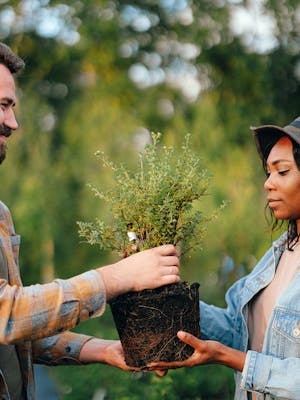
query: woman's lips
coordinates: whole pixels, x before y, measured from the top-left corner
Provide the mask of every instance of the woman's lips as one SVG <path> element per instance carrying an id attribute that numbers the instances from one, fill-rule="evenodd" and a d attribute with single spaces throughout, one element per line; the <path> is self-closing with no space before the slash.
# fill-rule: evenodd
<path id="1" fill-rule="evenodd" d="M 268 199 L 268 203 L 269 207 L 273 207 L 277 205 L 279 203 L 280 203 L 281 200 L 277 199 Z"/>

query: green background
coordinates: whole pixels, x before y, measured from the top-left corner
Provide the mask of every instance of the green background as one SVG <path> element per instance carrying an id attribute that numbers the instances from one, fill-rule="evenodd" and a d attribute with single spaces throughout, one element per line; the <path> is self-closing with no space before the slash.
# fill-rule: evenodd
<path id="1" fill-rule="evenodd" d="M 202 250 L 192 254 L 182 262 L 182 276 L 185 280 L 201 282 L 201 299 L 223 306 L 225 289 L 237 278 L 251 270 L 277 234 L 271 234 L 264 215 L 265 199 L 261 164 L 255 149 L 249 126 L 265 123 L 286 124 L 299 115 L 300 76 L 299 5 L 299 1 L 265 1 L 263 6 L 256 5 L 250 31 L 238 36 L 232 29 L 232 13 L 254 3 L 245 1 L 206 0 L 116 1 L 93 0 L 77 1 L 9 1 L 1 0 L 0 5 L 0 39 L 10 45 L 26 61 L 27 69 L 18 78 L 18 104 L 16 112 L 21 127 L 10 139 L 7 159 L 0 169 L 1 198 L 13 212 L 16 231 L 22 234 L 21 265 L 22 276 L 25 284 L 48 281 L 55 277 L 65 278 L 117 259 L 113 255 L 101 252 L 95 247 L 80 243 L 76 221 L 93 219 L 106 213 L 106 209 L 90 193 L 86 183 L 109 186 L 110 178 L 101 167 L 94 156 L 95 151 L 102 150 L 113 160 L 135 169 L 137 157 L 151 131 L 163 132 L 163 144 L 180 145 L 184 135 L 190 131 L 195 150 L 203 157 L 203 164 L 213 175 L 210 192 L 203 202 L 204 209 L 213 210 L 224 200 L 228 203 L 218 220 L 208 226 Z M 102 389 L 106 399 L 224 400 L 233 398 L 234 385 L 231 370 L 216 365 L 171 371 L 162 380 L 153 374 L 131 374 L 106 366 L 60 367 L 50 369 L 62 399 L 90 399 Z M 104 317 L 84 323 L 75 330 L 107 338 L 118 338 L 108 308 Z M 274 27 L 271 45 L 267 46 L 267 36 L 260 40 L 260 26 L 258 18 L 263 16 L 272 21 Z"/>

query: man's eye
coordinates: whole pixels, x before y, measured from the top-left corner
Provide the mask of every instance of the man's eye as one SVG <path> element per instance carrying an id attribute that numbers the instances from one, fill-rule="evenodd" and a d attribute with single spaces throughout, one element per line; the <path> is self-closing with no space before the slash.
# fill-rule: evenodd
<path id="1" fill-rule="evenodd" d="M 287 174 L 289 170 L 285 170 L 277 172 L 279 173 L 279 175 L 283 176 Z"/>

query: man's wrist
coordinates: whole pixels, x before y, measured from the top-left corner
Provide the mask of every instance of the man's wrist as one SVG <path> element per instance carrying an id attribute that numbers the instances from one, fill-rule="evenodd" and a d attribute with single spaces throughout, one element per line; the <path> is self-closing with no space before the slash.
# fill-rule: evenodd
<path id="1" fill-rule="evenodd" d="M 92 363 L 105 363 L 106 355 L 106 350 L 105 341 L 97 338 L 91 337 L 92 338 L 88 341 L 82 346 L 79 359 L 81 363 L 85 364 Z"/>
<path id="2" fill-rule="evenodd" d="M 113 264 L 96 269 L 100 274 L 105 286 L 106 294 L 106 298 L 108 302 L 113 298 L 125 292 L 132 290 L 126 277 L 122 277 L 120 272 L 122 267 L 117 264 Z"/>

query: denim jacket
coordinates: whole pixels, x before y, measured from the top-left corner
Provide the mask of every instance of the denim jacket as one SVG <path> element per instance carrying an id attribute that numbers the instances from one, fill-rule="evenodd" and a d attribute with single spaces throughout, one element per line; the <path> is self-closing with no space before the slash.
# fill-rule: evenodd
<path id="1" fill-rule="evenodd" d="M 280 296 L 271 314 L 265 335 L 262 354 L 248 349 L 248 342 L 249 338 L 247 325 L 249 301 L 272 281 L 281 256 L 285 248 L 286 233 L 281 236 L 265 254 L 251 273 L 238 281 L 227 291 L 226 296 L 227 309 L 223 309 L 200 302 L 200 313 L 201 335 L 203 339 L 216 340 L 228 346 L 247 353 L 245 364 L 242 372 L 235 371 L 235 379 L 236 385 L 235 400 L 248 400 L 248 392 L 255 391 L 259 400 L 285 399 L 300 400 L 300 267 L 294 278 Z"/>

